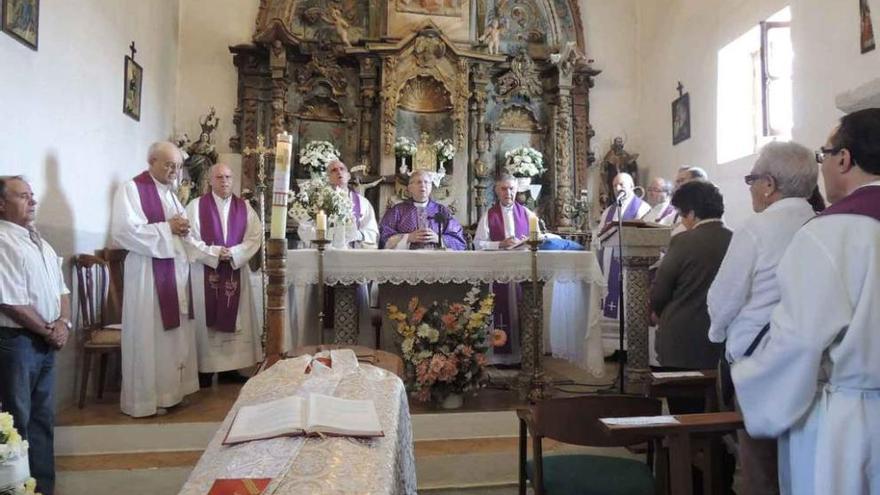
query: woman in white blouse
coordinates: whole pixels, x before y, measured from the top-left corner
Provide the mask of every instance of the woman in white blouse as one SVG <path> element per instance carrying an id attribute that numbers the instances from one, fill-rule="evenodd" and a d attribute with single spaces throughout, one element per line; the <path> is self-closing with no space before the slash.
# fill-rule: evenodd
<path id="1" fill-rule="evenodd" d="M 712 342 L 725 343 L 725 359 L 731 363 L 744 357 L 764 326 L 769 322 L 772 310 L 781 299 L 775 273 L 778 263 L 794 235 L 804 223 L 814 216 L 813 208 L 807 201 L 816 186 L 818 173 L 812 153 L 804 146 L 794 143 L 770 143 L 763 148 L 750 174 L 744 177 L 751 195 L 753 209 L 756 213 L 734 232 L 728 250 L 707 297 L 708 308 L 711 320 L 709 338 Z M 778 493 L 775 440 L 752 440 L 744 430 L 739 430 L 740 459 L 746 493 Z"/>

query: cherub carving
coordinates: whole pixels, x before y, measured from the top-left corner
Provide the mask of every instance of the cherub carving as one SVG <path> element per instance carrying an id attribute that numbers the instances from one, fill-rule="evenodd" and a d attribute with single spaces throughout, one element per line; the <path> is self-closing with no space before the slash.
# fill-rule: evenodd
<path id="1" fill-rule="evenodd" d="M 328 24 L 334 26 L 336 32 L 342 43 L 347 47 L 351 47 L 352 45 L 348 37 L 348 29 L 350 28 L 350 24 L 344 17 L 341 11 L 338 7 L 333 6 L 329 8 L 329 12 L 325 14 L 323 12 L 321 15 L 322 20 Z"/>
<path id="2" fill-rule="evenodd" d="M 489 54 L 495 55 L 500 53 L 500 42 L 502 30 L 502 25 L 498 18 L 494 18 L 490 22 L 482 36 L 478 40 L 487 46 L 487 50 Z"/>

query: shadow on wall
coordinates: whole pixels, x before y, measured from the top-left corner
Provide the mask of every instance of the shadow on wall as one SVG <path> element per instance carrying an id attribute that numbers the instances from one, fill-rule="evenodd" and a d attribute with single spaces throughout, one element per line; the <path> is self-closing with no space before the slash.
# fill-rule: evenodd
<path id="1" fill-rule="evenodd" d="M 74 213 L 72 206 L 66 196 L 61 184 L 58 157 L 51 151 L 47 156 L 45 162 L 45 190 L 38 194 L 39 197 L 35 222 L 42 235 L 65 261 L 64 272 L 67 279 L 69 274 L 69 262 L 76 249 L 76 235 Z"/>

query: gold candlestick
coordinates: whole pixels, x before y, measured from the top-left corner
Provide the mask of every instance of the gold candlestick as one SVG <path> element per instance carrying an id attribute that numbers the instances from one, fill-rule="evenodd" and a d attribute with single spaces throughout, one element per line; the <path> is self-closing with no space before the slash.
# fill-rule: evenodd
<path id="1" fill-rule="evenodd" d="M 325 230 L 316 230 L 316 239 L 311 242 L 316 245 L 318 254 L 318 309 L 319 307 L 318 318 L 319 344 L 324 345 L 324 340 L 323 334 L 325 317 L 324 308 L 324 293 L 325 289 L 324 276 L 324 254 L 326 247 L 330 242 L 325 235 Z"/>
<path id="2" fill-rule="evenodd" d="M 543 333 L 542 328 L 543 324 L 538 306 L 538 290 L 540 290 L 537 266 L 537 256 L 538 246 L 543 242 L 538 239 L 537 231 L 531 232 L 529 240 L 524 242 L 528 245 L 531 253 L 531 267 L 532 301 L 531 315 L 532 323 L 533 364 L 532 374 L 529 386 L 528 399 L 533 402 L 541 400 L 545 398 L 545 385 L 541 361 L 541 354 L 540 350 L 542 337 Z"/>

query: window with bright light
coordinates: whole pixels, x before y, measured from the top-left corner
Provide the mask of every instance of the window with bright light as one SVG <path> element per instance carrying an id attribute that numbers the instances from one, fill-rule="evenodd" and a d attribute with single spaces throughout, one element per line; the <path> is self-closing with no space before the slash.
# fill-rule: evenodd
<path id="1" fill-rule="evenodd" d="M 790 8 L 786 7 L 724 47 L 718 52 L 717 137 L 717 158 L 719 163 L 725 163 L 755 153 L 759 147 L 772 140 L 790 140 L 792 125 L 792 92 L 791 71 L 793 55 L 790 33 Z"/>

